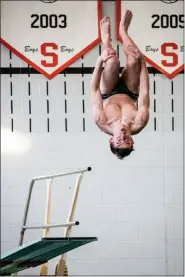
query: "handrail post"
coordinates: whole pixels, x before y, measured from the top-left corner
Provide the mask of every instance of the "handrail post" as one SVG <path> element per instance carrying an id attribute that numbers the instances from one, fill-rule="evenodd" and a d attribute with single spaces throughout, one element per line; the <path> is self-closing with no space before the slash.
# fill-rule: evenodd
<path id="1" fill-rule="evenodd" d="M 53 179 L 51 178 L 47 180 L 47 190 L 46 201 L 45 218 L 45 224 L 50 224 L 50 220 L 51 204 L 51 186 L 53 182 Z M 46 263 L 44 264 L 42 264 L 41 267 L 40 272 L 40 276 L 46 276 L 48 273 L 48 264 Z M 44 228 L 43 237 L 47 237 L 49 233 L 49 228 L 45 229 Z"/>
<path id="2" fill-rule="evenodd" d="M 33 187 L 35 180 L 33 179 L 30 184 L 28 196 L 25 209 L 23 220 L 21 231 L 19 243 L 19 247 L 20 246 L 24 243 L 23 242 L 24 237 L 25 229 L 22 227 L 26 225 L 27 218 L 30 202 L 32 193 Z"/>
<path id="3" fill-rule="evenodd" d="M 67 221 L 73 221 L 74 217 L 75 210 L 78 196 L 81 182 L 83 177 L 83 173 L 81 173 L 77 175 L 77 177 L 74 190 L 71 207 L 68 216 Z M 67 271 L 66 258 L 67 255 L 64 254 L 60 256 L 58 263 L 56 266 L 55 271 L 55 275 L 58 276 L 65 276 L 67 275 Z M 71 232 L 72 228 L 72 226 L 68 227 L 65 228 L 64 237 L 70 237 Z"/>

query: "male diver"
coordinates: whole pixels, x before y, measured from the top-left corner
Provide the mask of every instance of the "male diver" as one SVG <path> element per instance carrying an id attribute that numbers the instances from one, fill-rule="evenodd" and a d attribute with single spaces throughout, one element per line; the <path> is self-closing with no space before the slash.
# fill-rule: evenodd
<path id="1" fill-rule="evenodd" d="M 149 91 L 149 77 L 146 65 L 143 57 L 140 51 L 128 34 L 128 29 L 133 15 L 130 10 L 125 10 L 120 21 L 119 32 L 122 39 L 123 51 L 126 56 L 126 65 L 121 74 L 119 74 L 120 67 L 120 63 L 111 43 L 110 18 L 105 16 L 100 23 L 101 36 L 103 47 L 101 56 L 98 57 L 92 77 L 91 84 L 91 96 L 93 113 L 93 117 L 96 124 L 102 131 L 111 136 L 109 141 L 111 150 L 119 159 L 122 159 L 130 154 L 134 149 L 134 142 L 132 136 L 137 134 L 142 131 L 147 124 L 149 119 L 149 108 L 150 104 Z"/>

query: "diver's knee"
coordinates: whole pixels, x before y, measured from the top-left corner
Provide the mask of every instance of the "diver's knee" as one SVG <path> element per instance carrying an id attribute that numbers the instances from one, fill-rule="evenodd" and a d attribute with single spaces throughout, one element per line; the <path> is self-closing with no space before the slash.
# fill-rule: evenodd
<path id="1" fill-rule="evenodd" d="M 131 66 L 135 66 L 139 64 L 140 64 L 140 60 L 130 55 L 128 55 L 127 58 L 127 65 Z"/>
<path id="2" fill-rule="evenodd" d="M 114 56 L 113 56 L 107 60 L 105 66 L 113 69 L 121 67 L 120 66 L 120 62 L 115 54 Z"/>

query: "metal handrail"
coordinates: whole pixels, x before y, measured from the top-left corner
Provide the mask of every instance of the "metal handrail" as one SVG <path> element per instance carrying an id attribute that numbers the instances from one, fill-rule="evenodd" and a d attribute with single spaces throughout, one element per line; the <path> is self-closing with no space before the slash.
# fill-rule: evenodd
<path id="1" fill-rule="evenodd" d="M 81 173 L 83 173 L 87 171 L 91 171 L 91 167 L 87 167 L 89 168 L 80 169 L 78 170 L 72 171 L 61 173 L 49 175 L 37 177 L 33 177 L 35 178 L 31 179 L 35 181 L 40 180 L 48 179 L 52 178 L 53 179 L 58 177 L 62 177 L 67 175 L 71 175 Z"/>
<path id="2" fill-rule="evenodd" d="M 52 179 L 69 175 L 79 174 L 79 173 L 83 174 L 84 172 L 91 171 L 91 167 L 87 167 L 82 169 L 70 171 L 62 173 L 49 175 L 43 176 L 35 177 L 31 180 L 29 188 L 28 196 L 24 213 L 22 226 L 20 236 L 19 245 L 20 247 L 23 243 L 24 234 L 26 229 L 24 228 L 26 225 L 26 224 L 28 213 L 29 208 L 30 204 L 33 187 L 35 183 L 35 181 L 47 179 Z"/>
<path id="3" fill-rule="evenodd" d="M 79 223 L 77 220 L 76 222 L 72 222 L 61 224 L 53 224 L 49 225 L 51 224 L 41 225 L 36 225 L 30 226 L 32 225 L 26 226 L 24 226 L 21 228 L 26 229 L 45 229 L 50 228 L 65 227 L 69 227 L 77 225 L 79 225 Z"/>

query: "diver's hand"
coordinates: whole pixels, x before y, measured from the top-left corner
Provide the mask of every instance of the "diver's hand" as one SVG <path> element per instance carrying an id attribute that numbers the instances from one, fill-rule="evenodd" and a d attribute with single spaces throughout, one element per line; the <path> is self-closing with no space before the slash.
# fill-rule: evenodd
<path id="1" fill-rule="evenodd" d="M 108 48 L 104 50 L 103 51 L 100 57 L 101 57 L 102 61 L 105 62 L 112 57 L 116 55 L 116 51 L 112 48 Z"/>
<path id="2" fill-rule="evenodd" d="M 140 50 L 133 46 L 129 45 L 128 46 L 128 53 L 129 51 L 131 55 L 135 58 L 142 61 L 144 58 L 144 57 Z"/>
<path id="3" fill-rule="evenodd" d="M 104 110 L 98 110 L 94 111 L 94 117 L 95 121 L 97 124 L 101 124 L 101 125 L 106 123 L 107 122 L 107 118 L 105 114 Z"/>

